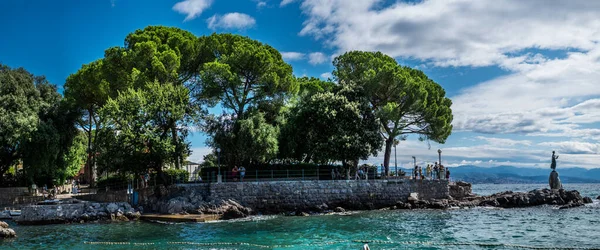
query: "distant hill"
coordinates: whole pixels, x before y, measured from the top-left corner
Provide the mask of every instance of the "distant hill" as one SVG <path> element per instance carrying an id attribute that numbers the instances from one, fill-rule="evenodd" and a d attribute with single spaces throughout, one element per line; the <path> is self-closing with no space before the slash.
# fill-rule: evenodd
<path id="1" fill-rule="evenodd" d="M 491 183 L 505 184 L 508 183 L 522 184 L 539 183 L 548 183 L 548 178 L 551 171 L 549 168 L 523 168 L 511 166 L 485 167 L 481 167 L 470 165 L 455 167 L 450 168 L 452 179 L 465 181 L 476 184 Z M 600 183 L 600 169 L 568 168 L 557 168 L 560 178 L 563 183 Z M 404 169 L 409 175 L 411 170 Z"/>

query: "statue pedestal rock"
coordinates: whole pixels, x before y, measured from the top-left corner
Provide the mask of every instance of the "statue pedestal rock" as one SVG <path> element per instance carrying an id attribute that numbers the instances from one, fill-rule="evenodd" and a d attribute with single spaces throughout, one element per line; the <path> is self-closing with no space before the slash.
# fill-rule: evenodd
<path id="1" fill-rule="evenodd" d="M 549 184 L 551 189 L 561 189 L 563 188 L 559 178 L 558 172 L 557 172 L 554 170 L 553 170 L 550 175 L 549 180 Z"/>

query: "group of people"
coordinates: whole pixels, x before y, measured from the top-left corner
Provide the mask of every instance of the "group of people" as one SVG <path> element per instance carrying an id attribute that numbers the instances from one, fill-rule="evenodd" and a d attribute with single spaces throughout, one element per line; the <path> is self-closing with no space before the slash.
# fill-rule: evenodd
<path id="1" fill-rule="evenodd" d="M 234 181 L 238 181 L 238 174 L 239 176 L 239 181 L 243 181 L 244 178 L 246 173 L 246 169 L 242 166 L 239 168 L 236 166 L 234 166 L 231 172 L 231 177 L 233 180 Z"/>
<path id="2" fill-rule="evenodd" d="M 413 176 L 412 174 L 413 179 L 444 179 L 449 180 L 450 178 L 450 170 L 445 167 L 442 165 L 435 162 L 435 164 L 428 164 L 426 168 L 424 174 L 422 167 L 415 165 L 413 172 Z"/>

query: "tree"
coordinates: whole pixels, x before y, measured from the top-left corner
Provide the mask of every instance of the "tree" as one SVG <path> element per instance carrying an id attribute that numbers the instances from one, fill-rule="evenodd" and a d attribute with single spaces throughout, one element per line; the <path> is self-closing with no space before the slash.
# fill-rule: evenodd
<path id="1" fill-rule="evenodd" d="M 268 100 L 272 102 L 282 101 L 286 93 L 293 93 L 297 92 L 297 86 L 293 80 L 291 66 L 284 62 L 279 52 L 270 46 L 243 36 L 228 34 L 214 34 L 206 38 L 210 50 L 214 53 L 215 60 L 204 64 L 200 73 L 201 83 L 200 91 L 195 94 L 200 98 L 208 100 L 213 107 L 218 101 L 225 108 L 233 111 L 237 118 L 244 119 L 248 109 L 257 106 L 261 101 Z"/>
<path id="2" fill-rule="evenodd" d="M 157 82 L 162 85 L 171 84 L 178 86 L 188 85 L 193 88 L 193 83 L 198 81 L 199 68 L 202 63 L 213 60 L 212 56 L 204 50 L 204 40 L 198 38 L 190 32 L 178 28 L 159 26 L 149 26 L 129 34 L 125 40 L 125 48 L 116 47 L 108 49 L 105 54 L 107 72 L 113 72 L 107 76 L 107 81 L 113 83 L 126 82 L 123 84 L 131 84 L 133 88 L 138 89 L 144 88 L 148 82 Z M 174 125 L 182 121 L 169 121 L 172 140 L 177 141 L 186 141 L 177 135 L 187 135 L 188 124 L 197 121 L 197 116 L 204 114 L 205 110 L 188 108 L 185 118 L 186 125 L 177 127 Z M 184 158 L 176 158 L 185 154 L 182 148 L 177 148 L 173 153 L 173 162 L 176 168 L 180 168 Z"/>
<path id="3" fill-rule="evenodd" d="M 331 92 L 317 93 L 302 99 L 298 106 L 294 107 L 289 122 L 297 137 L 291 139 L 292 157 L 305 162 L 325 163 L 339 161 L 348 167 L 356 167 L 360 159 L 366 160 L 370 155 L 376 155 L 382 144 L 379 133 L 379 124 L 366 103 L 352 100 L 346 96 L 355 91 L 350 88 L 342 88 L 335 93 Z"/>
<path id="4" fill-rule="evenodd" d="M 35 77 L 23 68 L 13 69 L 5 65 L 0 64 L 0 182 L 2 182 L 4 175 L 10 167 L 14 165 L 19 158 L 19 154 L 22 142 L 29 139 L 32 133 L 36 130 L 38 122 L 38 113 L 40 106 L 40 94 L 34 85 Z"/>
<path id="5" fill-rule="evenodd" d="M 189 108 L 189 91 L 185 86 L 169 84 L 162 85 L 157 82 L 150 82 L 142 89 L 130 89 L 119 94 L 117 98 L 108 100 L 106 104 L 100 111 L 100 115 L 106 118 L 106 125 L 100 132 L 100 138 L 101 148 L 99 160 L 104 170 L 113 171 L 119 171 L 131 173 L 141 173 L 152 167 L 161 174 L 163 164 L 174 161 L 176 157 L 175 152 L 189 153 L 189 144 L 182 140 L 173 140 L 171 129 L 184 125 L 183 120 Z M 179 134 L 178 137 L 185 138 L 185 134 Z M 175 132 L 181 133 L 182 129 Z M 176 122 L 173 127 L 172 121 Z"/>
<path id="6" fill-rule="evenodd" d="M 431 140 L 442 144 L 450 134 L 452 129 L 451 123 L 453 118 L 451 108 L 452 101 L 445 97 L 445 92 L 441 86 L 426 76 L 422 71 L 401 66 L 392 58 L 379 52 L 370 52 L 352 51 L 337 57 L 333 62 L 335 69 L 333 73 L 341 85 L 354 86 L 360 86 L 364 95 L 368 98 L 370 107 L 379 119 L 381 126 L 381 133 L 385 141 L 385 148 L 384 163 L 386 174 L 389 174 L 389 161 L 394 140 L 398 137 L 405 138 L 410 134 L 418 134 L 421 140 Z"/>
<path id="7" fill-rule="evenodd" d="M 284 62 L 279 52 L 270 46 L 243 36 L 228 34 L 214 34 L 204 39 L 205 45 L 212 54 L 214 61 L 204 63 L 200 72 L 200 80 L 195 88 L 194 98 L 209 106 L 214 106 L 219 102 L 226 112 L 220 117 L 206 117 L 206 125 L 204 129 L 210 136 L 209 144 L 222 149 L 225 162 L 231 163 L 240 162 L 246 162 L 267 159 L 261 156 L 257 159 L 251 157 L 251 148 L 236 146 L 251 143 L 244 141 L 257 135 L 250 133 L 253 129 L 250 125 L 265 128 L 263 136 L 270 137 L 278 131 L 263 124 L 263 120 L 268 124 L 275 125 L 280 111 L 289 95 L 297 92 L 298 86 L 292 75 L 292 69 L 290 65 Z M 229 149 L 241 150 L 241 152 L 228 152 Z M 228 154 L 234 157 L 243 157 L 240 159 L 227 157 Z M 269 146 L 265 153 L 274 147 Z M 259 115 L 264 118 L 251 117 Z M 234 134 L 226 134 L 227 130 Z M 249 123 L 242 123 L 245 119 Z M 243 126 L 248 126 L 246 131 Z"/>
<path id="8" fill-rule="evenodd" d="M 83 115 L 77 124 L 85 131 L 87 139 L 87 158 L 85 168 L 85 180 L 93 186 L 96 178 L 95 159 L 97 148 L 91 143 L 98 140 L 98 131 L 100 131 L 103 125 L 102 117 L 98 115 L 98 110 L 103 107 L 109 97 L 117 92 L 118 88 L 112 86 L 106 79 L 106 73 L 104 70 L 104 60 L 98 60 L 86 65 L 83 65 L 81 69 L 68 77 L 64 86 L 64 91 L 65 97 L 70 104 L 80 110 Z"/>

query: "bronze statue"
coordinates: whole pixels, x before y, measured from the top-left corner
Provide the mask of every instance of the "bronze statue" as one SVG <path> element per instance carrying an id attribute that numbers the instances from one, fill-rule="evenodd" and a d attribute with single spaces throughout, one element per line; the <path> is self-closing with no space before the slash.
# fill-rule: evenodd
<path id="1" fill-rule="evenodd" d="M 559 156 L 557 155 L 555 155 L 555 151 L 553 151 L 552 154 L 552 158 L 551 167 L 552 171 L 549 177 L 549 184 L 551 189 L 562 189 L 563 187 L 561 182 L 559 178 L 558 172 L 556 172 L 556 160 L 557 160 Z"/>
<path id="2" fill-rule="evenodd" d="M 560 157 L 557 155 L 555 155 L 555 151 L 553 151 L 552 154 L 552 156 L 551 169 L 554 170 L 556 169 L 556 160 Z"/>

